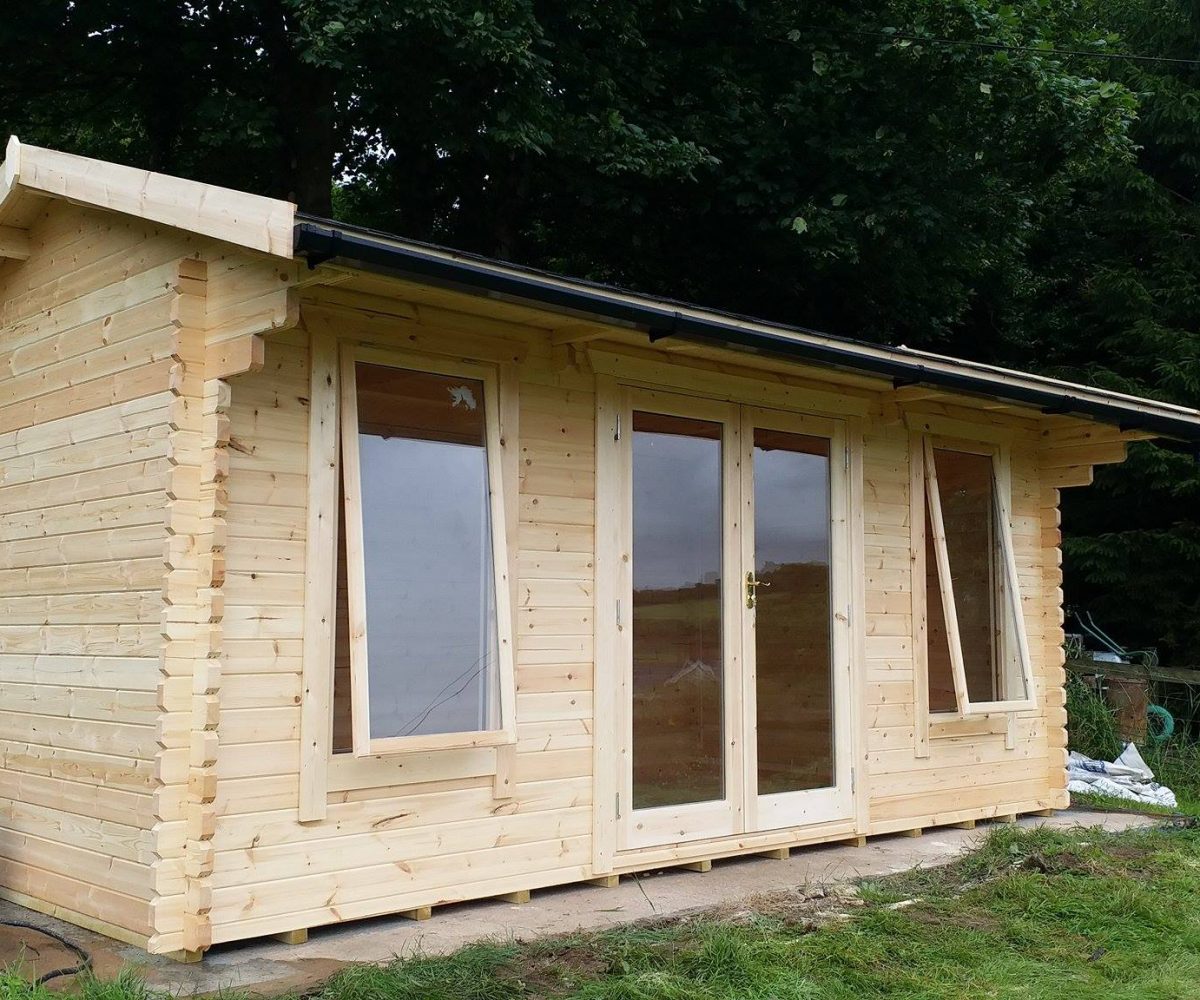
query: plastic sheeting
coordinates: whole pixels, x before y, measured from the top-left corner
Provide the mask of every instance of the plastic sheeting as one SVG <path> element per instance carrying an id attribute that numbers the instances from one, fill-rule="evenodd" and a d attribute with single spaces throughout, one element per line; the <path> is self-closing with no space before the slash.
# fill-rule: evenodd
<path id="1" fill-rule="evenodd" d="M 1172 790 L 1155 781 L 1153 773 L 1134 744 L 1130 742 L 1114 762 L 1098 761 L 1074 751 L 1070 753 L 1068 765 L 1068 791 L 1072 793 L 1088 793 L 1174 808 L 1178 805 Z"/>

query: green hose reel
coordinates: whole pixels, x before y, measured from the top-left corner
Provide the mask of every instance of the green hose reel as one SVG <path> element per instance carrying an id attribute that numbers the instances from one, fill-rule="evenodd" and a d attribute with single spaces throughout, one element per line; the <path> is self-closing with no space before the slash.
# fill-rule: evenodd
<path id="1" fill-rule="evenodd" d="M 1147 707 L 1146 713 L 1147 721 L 1147 738 L 1150 743 L 1159 744 L 1167 742 L 1175 732 L 1175 719 L 1169 711 L 1160 705 L 1152 704 Z"/>

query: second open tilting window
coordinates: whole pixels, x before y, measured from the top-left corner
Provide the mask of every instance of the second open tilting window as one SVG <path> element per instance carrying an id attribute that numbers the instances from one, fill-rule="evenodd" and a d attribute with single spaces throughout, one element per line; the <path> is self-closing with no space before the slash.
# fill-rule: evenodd
<path id="1" fill-rule="evenodd" d="M 925 588 L 927 624 L 928 702 L 930 712 L 967 715 L 1032 708 L 1034 691 L 1008 510 L 1009 502 L 1000 482 L 1000 449 L 982 446 L 977 450 L 940 444 L 926 438 L 920 458 L 924 465 L 925 499 L 925 580 L 914 583 Z"/>

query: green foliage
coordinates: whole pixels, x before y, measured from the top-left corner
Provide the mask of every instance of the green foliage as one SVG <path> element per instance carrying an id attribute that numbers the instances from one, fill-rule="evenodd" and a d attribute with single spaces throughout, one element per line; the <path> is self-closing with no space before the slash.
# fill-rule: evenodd
<path id="1" fill-rule="evenodd" d="M 516 947 L 484 943 L 470 946 L 448 957 L 419 957 L 382 966 L 370 965 L 352 966 L 329 981 L 319 993 L 323 1000 L 513 1000 L 524 995 L 518 979 L 497 974 L 510 968 L 518 955 Z"/>
<path id="2" fill-rule="evenodd" d="M 817 0 L 808 4 L 703 0 L 538 3 L 525 0 L 172 0 L 130 5 L 111 0 L 27 0 L 6 13 L 0 53 L 8 72 L 0 96 L 0 127 L 31 141 L 297 200 L 302 208 L 527 263 L 840 333 L 941 350 L 1200 406 L 1200 75 L 1189 65 L 1098 58 L 1121 51 L 1192 60 L 1200 49 L 1200 20 L 1184 0 L 1066 0 L 1009 5 L 988 0 Z M 1092 490 L 1067 492 L 1066 594 L 1130 646 L 1159 645 L 1165 659 L 1187 662 L 1200 646 L 1200 475 L 1186 455 L 1143 444 L 1125 468 L 1103 471 Z"/>
<path id="3" fill-rule="evenodd" d="M 27 970 L 20 966 L 0 969 L 0 1000 L 51 1000 L 62 995 L 62 986 L 70 986 L 69 995 L 75 995 L 84 1000 L 166 1000 L 165 995 L 151 988 L 131 969 L 122 970 L 114 979 L 101 979 L 89 973 L 84 973 L 72 978 L 61 978 L 53 980 L 46 984 L 37 984 L 26 974 Z"/>
<path id="4" fill-rule="evenodd" d="M 1068 675 L 1066 688 L 1069 748 L 1095 759 L 1110 761 L 1120 754 L 1125 746 L 1115 714 L 1095 691 L 1075 675 Z"/>
<path id="5" fill-rule="evenodd" d="M 1072 674 L 1067 681 L 1067 707 L 1069 748 L 1096 759 L 1113 760 L 1120 754 L 1126 744 L 1115 714 L 1095 691 Z M 1138 748 L 1158 781 L 1175 791 L 1180 812 L 1200 817 L 1200 743 L 1181 726 L 1170 740 L 1160 744 L 1145 743 Z M 1121 800 L 1093 801 L 1095 797 L 1086 796 L 1083 801 L 1109 808 L 1138 810 L 1146 807 Z"/>

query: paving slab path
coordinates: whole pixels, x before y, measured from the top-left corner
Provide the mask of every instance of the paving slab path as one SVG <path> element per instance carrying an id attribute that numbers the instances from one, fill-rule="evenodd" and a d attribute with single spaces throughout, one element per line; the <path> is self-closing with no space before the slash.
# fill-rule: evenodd
<path id="1" fill-rule="evenodd" d="M 436 908 L 431 920 L 416 922 L 397 917 L 385 917 L 314 929 L 305 943 L 291 946 L 269 938 L 214 947 L 198 965 L 182 965 L 5 902 L 0 902 L 0 920 L 22 920 L 57 931 L 91 952 L 97 975 L 109 978 L 128 965 L 137 968 L 150 984 L 179 995 L 206 994 L 232 988 L 268 995 L 309 988 L 352 962 L 383 962 L 397 955 L 449 953 L 483 938 L 524 939 L 579 930 L 599 930 L 647 918 L 679 916 L 705 908 L 726 907 L 756 896 L 802 886 L 826 886 L 954 860 L 988 831 L 987 823 L 974 831 L 935 827 L 919 837 L 885 836 L 871 838 L 864 847 L 833 845 L 795 849 L 786 861 L 754 857 L 717 861 L 707 873 L 673 869 L 624 879 L 614 888 L 574 885 L 536 891 L 528 903 L 517 905 L 492 899 Z M 35 974 L 75 963 L 67 949 L 36 932 L 0 927 L 0 965 L 21 961 Z M 1047 817 L 1023 817 L 1020 826 L 1101 827 L 1114 831 L 1154 824 L 1155 819 L 1139 815 L 1072 809 Z M 58 979 L 53 984 L 69 989 L 70 979 Z"/>

